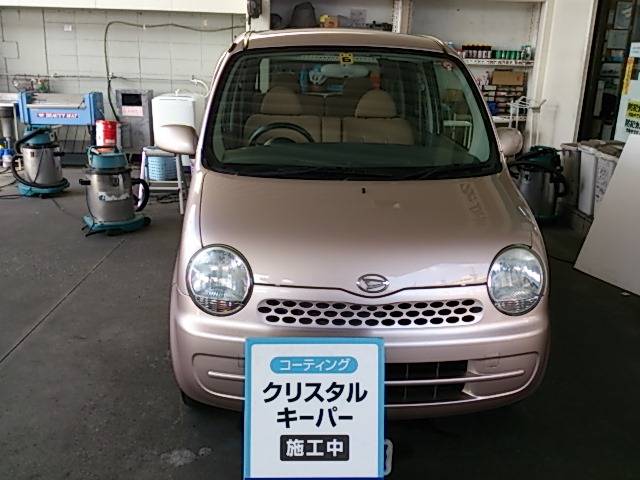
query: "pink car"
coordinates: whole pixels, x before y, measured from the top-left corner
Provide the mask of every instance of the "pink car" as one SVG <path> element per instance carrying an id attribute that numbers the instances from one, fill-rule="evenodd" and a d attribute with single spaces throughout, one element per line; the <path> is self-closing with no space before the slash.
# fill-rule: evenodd
<path id="1" fill-rule="evenodd" d="M 386 354 L 386 409 L 391 416 L 419 417 L 470 412 L 504 405 L 527 397 L 541 381 L 548 356 L 549 337 L 547 260 L 541 234 L 527 205 L 513 185 L 503 158 L 512 145 L 501 145 L 485 104 L 468 70 L 454 52 L 434 38 L 369 31 L 320 29 L 245 34 L 236 40 L 217 65 L 201 138 L 187 127 L 169 124 L 157 138 L 159 148 L 197 156 L 172 285 L 170 327 L 173 369 L 184 400 L 239 410 L 243 406 L 244 344 L 248 337 L 279 336 L 368 336 L 384 338 Z"/>

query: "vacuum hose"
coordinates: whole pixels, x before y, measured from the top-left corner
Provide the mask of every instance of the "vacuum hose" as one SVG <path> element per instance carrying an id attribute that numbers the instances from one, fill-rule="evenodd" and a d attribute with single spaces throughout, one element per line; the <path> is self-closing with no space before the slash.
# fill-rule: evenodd
<path id="1" fill-rule="evenodd" d="M 141 185 L 143 191 L 143 195 L 142 199 L 136 202 L 138 204 L 135 210 L 137 212 L 143 210 L 146 206 L 148 202 L 150 195 L 150 191 L 148 183 L 144 179 L 138 178 L 133 178 L 131 181 L 132 185 Z M 137 197 L 133 196 L 138 200 Z"/>
<path id="2" fill-rule="evenodd" d="M 27 186 L 35 188 L 61 188 L 67 186 L 67 180 L 63 179 L 55 184 L 41 184 L 26 180 L 18 174 L 16 165 L 18 156 L 20 151 L 21 145 L 32 138 L 42 133 L 46 133 L 49 128 L 38 128 L 17 141 L 15 145 L 15 152 L 16 152 L 12 158 L 10 166 L 14 178 L 20 183 Z"/>

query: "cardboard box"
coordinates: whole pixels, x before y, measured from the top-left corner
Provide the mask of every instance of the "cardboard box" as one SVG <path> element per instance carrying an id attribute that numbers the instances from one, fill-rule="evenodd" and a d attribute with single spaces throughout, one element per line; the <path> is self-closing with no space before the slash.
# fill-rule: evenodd
<path id="1" fill-rule="evenodd" d="M 323 15 L 320 19 L 321 23 L 321 27 L 326 28 L 338 28 L 339 26 L 339 20 L 337 16 L 325 15 Z"/>
<path id="2" fill-rule="evenodd" d="M 492 85 L 509 86 L 523 86 L 525 81 L 525 73 L 509 70 L 495 70 L 492 77 Z"/>

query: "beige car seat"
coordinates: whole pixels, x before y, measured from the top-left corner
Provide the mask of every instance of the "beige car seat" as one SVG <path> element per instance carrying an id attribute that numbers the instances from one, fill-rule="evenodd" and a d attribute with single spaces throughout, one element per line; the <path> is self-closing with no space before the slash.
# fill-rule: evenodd
<path id="1" fill-rule="evenodd" d="M 321 122 L 320 117 L 311 115 L 303 115 L 303 110 L 298 95 L 290 89 L 280 86 L 275 86 L 266 93 L 261 104 L 260 113 L 251 115 L 245 123 L 244 136 L 246 143 L 258 128 L 274 123 L 291 123 L 306 129 L 316 142 L 321 142 Z M 267 132 L 260 136 L 258 142 L 263 143 L 272 138 L 287 138 L 297 142 L 306 142 L 305 138 L 299 133 L 291 129 L 279 128 Z"/>
<path id="2" fill-rule="evenodd" d="M 343 89 L 341 95 L 327 96 L 325 107 L 325 115 L 333 117 L 350 117 L 354 116 L 357 105 L 362 96 L 371 89 L 371 82 L 368 76 L 358 78 L 349 78 L 344 80 Z"/>
<path id="3" fill-rule="evenodd" d="M 278 86 L 286 87 L 288 89 L 298 94 L 302 107 L 302 111 L 304 115 L 313 115 L 322 116 L 324 113 L 324 100 L 321 96 L 317 96 L 305 94 L 300 94 L 300 84 L 297 75 L 285 72 L 273 73 L 271 79 L 271 88 Z"/>
<path id="4" fill-rule="evenodd" d="M 342 140 L 346 143 L 376 143 L 410 145 L 414 144 L 413 130 L 408 121 L 397 116 L 397 110 L 393 98 L 386 92 L 382 90 L 370 90 L 359 100 L 354 117 L 347 117 L 342 120 Z"/>

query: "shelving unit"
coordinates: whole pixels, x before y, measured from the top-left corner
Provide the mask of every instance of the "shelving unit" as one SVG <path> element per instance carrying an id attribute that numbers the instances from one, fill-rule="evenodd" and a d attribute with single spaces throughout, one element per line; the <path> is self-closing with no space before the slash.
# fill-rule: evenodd
<path id="1" fill-rule="evenodd" d="M 464 61 L 467 65 L 472 66 L 502 67 L 531 68 L 535 65 L 533 60 L 517 60 L 495 59 L 477 59 L 465 58 Z"/>

